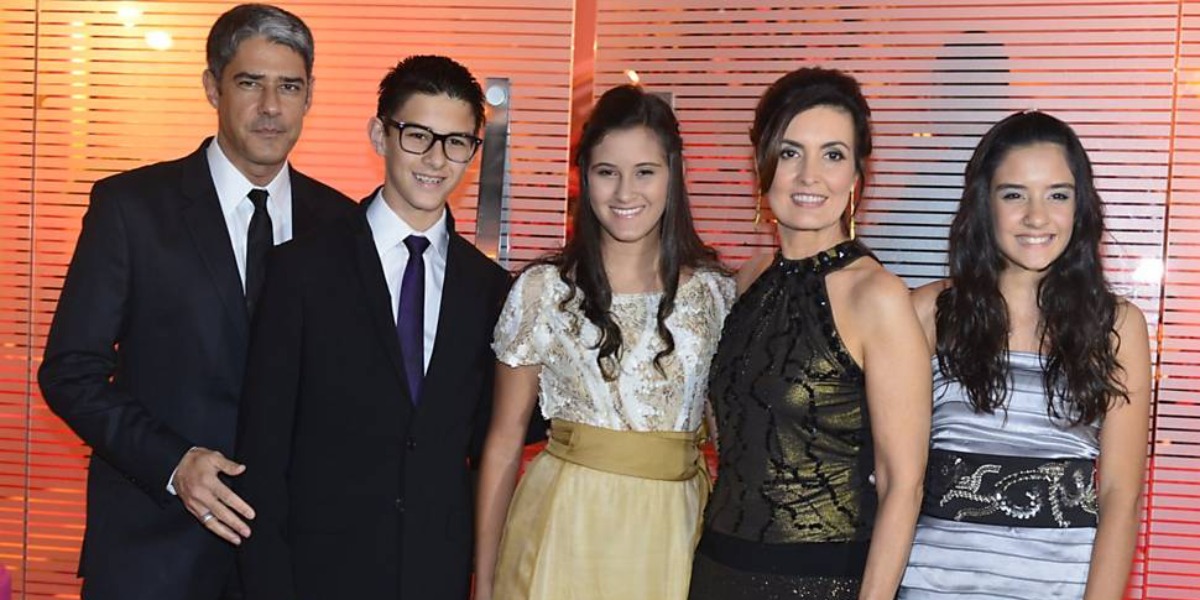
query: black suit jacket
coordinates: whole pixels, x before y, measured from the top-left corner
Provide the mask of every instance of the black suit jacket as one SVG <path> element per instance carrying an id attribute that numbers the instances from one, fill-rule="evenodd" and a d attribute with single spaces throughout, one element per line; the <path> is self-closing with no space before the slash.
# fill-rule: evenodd
<path id="1" fill-rule="evenodd" d="M 49 334 L 39 380 L 47 404 L 92 448 L 88 482 L 87 524 L 80 566 L 86 597 L 94 599 L 155 600 L 216 598 L 233 563 L 234 548 L 203 528 L 165 488 L 182 455 L 194 444 L 218 450 L 232 457 L 249 326 L 246 305 L 233 251 L 205 153 L 209 139 L 189 156 L 108 177 L 94 184 L 90 203 Z M 298 236 L 354 208 L 354 203 L 340 193 L 292 169 L 293 229 Z"/>
<path id="2" fill-rule="evenodd" d="M 437 334 L 419 406 L 410 403 L 386 280 L 368 223 L 364 204 L 358 213 L 320 234 L 274 252 L 253 334 L 239 428 L 238 454 L 248 471 L 236 482 L 240 493 L 257 509 L 254 534 L 244 543 L 239 556 L 247 600 L 360 598 L 463 600 L 468 594 L 472 555 L 473 509 L 468 463 L 484 434 L 490 410 L 494 355 L 490 348 L 492 331 L 507 292 L 510 275 L 451 229 Z"/>

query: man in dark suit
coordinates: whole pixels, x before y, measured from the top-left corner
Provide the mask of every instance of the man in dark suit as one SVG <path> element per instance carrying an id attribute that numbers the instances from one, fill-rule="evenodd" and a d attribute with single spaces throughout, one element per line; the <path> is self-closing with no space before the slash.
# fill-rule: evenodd
<path id="1" fill-rule="evenodd" d="M 248 600 L 357 598 L 464 600 L 469 590 L 473 529 L 468 463 L 487 427 L 494 362 L 490 337 L 508 288 L 508 274 L 456 233 L 446 203 L 478 150 L 484 100 L 478 83 L 464 67 L 443 56 L 413 56 L 402 61 L 381 81 L 377 113 L 369 125 L 371 143 L 386 162 L 383 186 L 365 200 L 360 213 L 274 254 L 263 300 L 263 313 L 254 326 L 238 435 L 239 457 L 248 467 L 237 488 L 258 511 L 254 536 L 241 548 L 240 561 Z"/>
<path id="2" fill-rule="evenodd" d="M 49 335 L 39 381 L 48 405 L 92 448 L 88 482 L 87 524 L 80 565 L 85 600 L 209 600 L 239 596 L 233 570 L 236 544 L 249 535 L 253 510 L 217 477 L 239 475 L 245 468 L 231 461 L 251 314 L 262 283 L 268 248 L 355 209 L 349 198 L 287 166 L 287 156 L 298 138 L 311 98 L 313 43 L 309 29 L 294 14 L 266 5 L 239 5 L 215 22 L 208 39 L 204 89 L 218 116 L 218 134 L 188 156 L 109 177 L 96 183 Z"/>

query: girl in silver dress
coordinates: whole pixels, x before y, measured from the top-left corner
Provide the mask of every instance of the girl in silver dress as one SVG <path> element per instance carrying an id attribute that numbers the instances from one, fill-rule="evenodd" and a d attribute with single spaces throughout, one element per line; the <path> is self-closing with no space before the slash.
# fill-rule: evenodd
<path id="1" fill-rule="evenodd" d="M 1040 112 L 1024 112 L 1003 119 L 984 136 L 966 169 L 963 198 L 950 230 L 950 278 L 917 289 L 913 300 L 934 354 L 932 441 L 921 517 L 899 597 L 906 600 L 962 598 L 1122 598 L 1134 552 L 1147 443 L 1150 373 L 1147 328 L 1140 310 L 1111 292 L 1102 269 L 1103 206 L 1093 183 L 1092 166 L 1075 132 L 1062 121 Z"/>

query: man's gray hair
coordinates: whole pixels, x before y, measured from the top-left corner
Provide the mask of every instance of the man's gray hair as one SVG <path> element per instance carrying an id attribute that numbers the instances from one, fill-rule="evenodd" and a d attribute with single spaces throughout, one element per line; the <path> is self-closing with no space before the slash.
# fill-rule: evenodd
<path id="1" fill-rule="evenodd" d="M 224 69 L 233 58 L 241 43 L 254 37 L 263 36 L 269 41 L 289 47 L 301 55 L 305 62 L 306 76 L 311 78 L 314 56 L 314 43 L 310 29 L 299 17 L 281 8 L 264 4 L 241 4 L 222 14 L 214 24 L 208 35 L 206 47 L 208 69 L 219 81 Z"/>

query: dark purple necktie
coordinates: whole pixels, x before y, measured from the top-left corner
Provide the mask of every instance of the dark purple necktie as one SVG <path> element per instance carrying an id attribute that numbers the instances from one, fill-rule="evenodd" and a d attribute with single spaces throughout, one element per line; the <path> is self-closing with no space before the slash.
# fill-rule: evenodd
<path id="1" fill-rule="evenodd" d="M 411 235 L 404 239 L 409 255 L 401 285 L 397 316 L 397 331 L 412 403 L 419 404 L 424 374 L 423 362 L 424 358 L 424 326 L 425 268 L 423 254 L 430 244 L 429 239 L 416 235 Z"/>
<path id="2" fill-rule="evenodd" d="M 268 253 L 273 245 L 273 227 L 266 203 L 269 195 L 266 189 L 251 189 L 247 195 L 254 206 L 254 211 L 248 227 L 246 254 L 245 289 L 248 314 L 253 314 L 262 290 L 266 267 Z"/>

